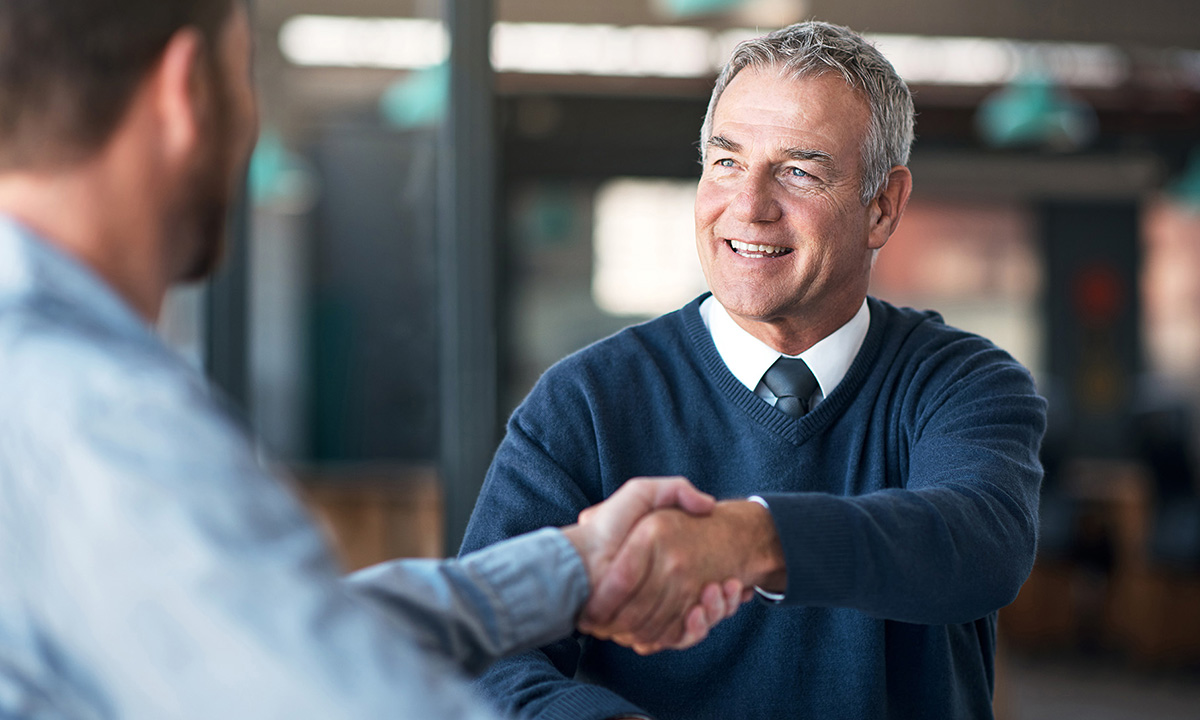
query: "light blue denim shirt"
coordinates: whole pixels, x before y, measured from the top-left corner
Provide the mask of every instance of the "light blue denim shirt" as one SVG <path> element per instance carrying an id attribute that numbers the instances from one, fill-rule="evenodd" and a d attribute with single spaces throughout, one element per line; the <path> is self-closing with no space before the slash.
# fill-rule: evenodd
<path id="1" fill-rule="evenodd" d="M 259 465 L 252 444 L 198 375 L 180 359 L 97 277 L 8 218 L 0 217 L 0 718 L 165 720 L 173 718 L 484 718 L 493 713 L 473 696 L 461 671 L 478 671 L 495 657 L 564 637 L 589 589 L 582 561 L 559 530 L 543 530 L 457 561 L 401 561 L 374 567 L 343 580 L 323 539 L 288 486 Z"/>

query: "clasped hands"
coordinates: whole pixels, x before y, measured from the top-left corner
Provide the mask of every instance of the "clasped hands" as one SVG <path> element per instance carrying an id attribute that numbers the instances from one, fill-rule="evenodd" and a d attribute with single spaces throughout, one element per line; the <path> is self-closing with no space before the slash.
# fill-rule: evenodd
<path id="1" fill-rule="evenodd" d="M 639 478 L 628 481 L 605 501 L 580 513 L 578 524 L 563 529 L 584 560 L 592 591 L 577 623 L 580 630 L 595 637 L 611 640 L 645 655 L 665 649 L 683 649 L 702 641 L 713 626 L 734 614 L 752 595 L 754 586 L 781 590 L 786 583 L 782 552 L 770 513 L 759 504 L 746 501 L 717 502 L 713 497 L 697 490 L 684 478 Z"/>

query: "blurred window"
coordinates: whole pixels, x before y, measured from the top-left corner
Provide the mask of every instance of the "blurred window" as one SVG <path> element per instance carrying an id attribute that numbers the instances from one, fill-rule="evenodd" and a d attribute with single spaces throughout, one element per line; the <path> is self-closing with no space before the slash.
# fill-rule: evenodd
<path id="1" fill-rule="evenodd" d="M 1034 233 L 1033 214 L 1021 203 L 967 202 L 923 199 L 910 202 L 898 229 L 878 256 L 872 278 L 871 293 L 895 304 L 936 309 L 949 324 L 986 336 L 1035 372 L 1041 363 L 1042 319 L 1039 304 L 1042 274 Z"/>
<path id="2" fill-rule="evenodd" d="M 693 212 L 697 183 L 687 180 L 619 178 L 603 183 L 596 192 L 593 237 L 595 258 L 591 290 L 597 306 L 609 314 L 623 316 L 655 316 L 677 309 L 707 289 L 696 254 Z"/>

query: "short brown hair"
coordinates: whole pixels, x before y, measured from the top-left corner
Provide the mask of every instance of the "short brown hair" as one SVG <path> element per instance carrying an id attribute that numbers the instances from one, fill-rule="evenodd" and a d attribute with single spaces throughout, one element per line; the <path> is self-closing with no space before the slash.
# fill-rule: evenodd
<path id="1" fill-rule="evenodd" d="M 99 150 L 111 136 L 125 114 L 137 86 L 154 65 L 172 36 L 183 27 L 196 27 L 211 50 L 236 0 L 0 0 L 0 170 L 51 166 L 83 160 Z"/>

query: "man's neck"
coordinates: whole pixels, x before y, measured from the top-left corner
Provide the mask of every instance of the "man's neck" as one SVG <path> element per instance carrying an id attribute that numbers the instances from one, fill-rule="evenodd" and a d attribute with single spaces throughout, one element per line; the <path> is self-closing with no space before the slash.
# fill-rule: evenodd
<path id="1" fill-rule="evenodd" d="M 822 317 L 806 317 L 800 318 L 788 316 L 764 319 L 748 318 L 729 311 L 730 318 L 749 334 L 783 355 L 798 356 L 850 321 L 862 306 L 865 295 L 852 304 L 847 303 L 844 309 L 839 308 L 838 312 L 822 313 Z"/>
<path id="2" fill-rule="evenodd" d="M 0 174 L 0 211 L 20 221 L 49 243 L 78 260 L 94 272 L 148 322 L 153 323 L 158 318 L 169 282 L 154 216 L 147 201 L 114 190 L 122 186 L 105 175 L 103 168 L 93 162 L 64 171 L 41 172 L 14 171 Z"/>

